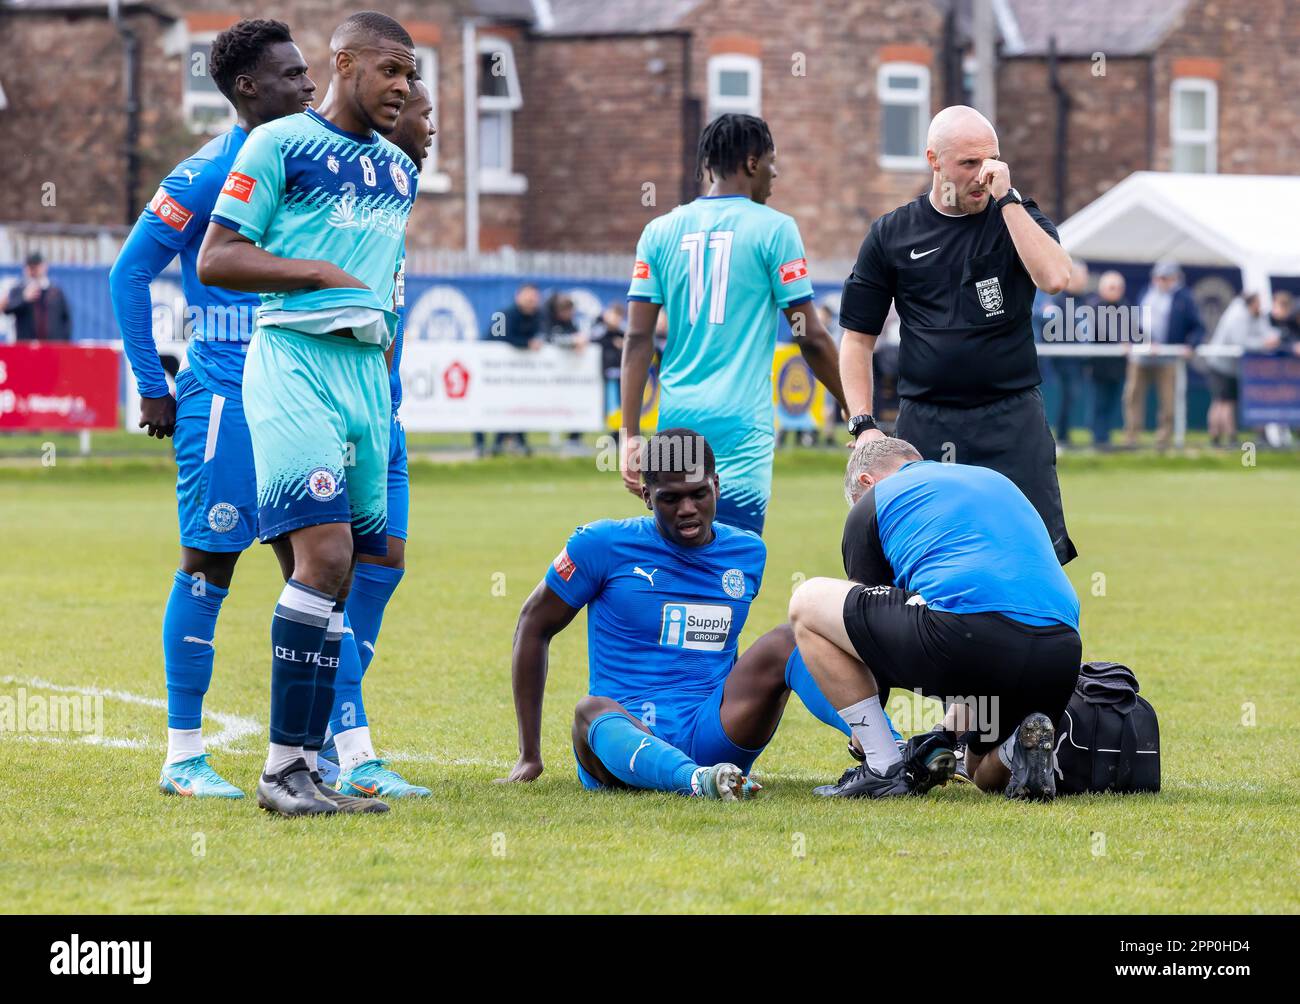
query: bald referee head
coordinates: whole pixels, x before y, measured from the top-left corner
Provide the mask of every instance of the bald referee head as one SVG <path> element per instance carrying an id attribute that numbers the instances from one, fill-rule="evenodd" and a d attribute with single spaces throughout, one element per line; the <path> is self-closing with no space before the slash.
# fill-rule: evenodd
<path id="1" fill-rule="evenodd" d="M 925 459 L 984 466 L 1002 472 L 1020 488 L 1042 516 L 1062 564 L 1077 553 L 1066 531 L 1055 467 L 1055 445 L 1045 419 L 1030 315 L 1036 287 L 1053 295 L 1068 288 L 1072 262 L 1058 241 L 1056 228 L 1031 198 L 1015 190 L 993 124 L 973 107 L 958 105 L 943 109 L 930 121 L 926 157 L 933 174 L 929 192 L 874 220 L 841 297 L 841 377 L 851 417 L 850 431 L 856 441 L 881 436 L 873 417 L 872 352 L 892 304 L 900 318 L 898 435 L 914 444 Z"/>

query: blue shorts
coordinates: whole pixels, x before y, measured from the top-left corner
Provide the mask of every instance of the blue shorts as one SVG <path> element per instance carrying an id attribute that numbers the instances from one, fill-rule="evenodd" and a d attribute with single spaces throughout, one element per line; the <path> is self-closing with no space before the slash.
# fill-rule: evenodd
<path id="1" fill-rule="evenodd" d="M 212 552 L 242 552 L 255 540 L 257 525 L 257 494 L 252 445 L 241 399 L 218 396 L 205 388 L 187 367 L 176 378 L 177 402 L 173 445 L 177 467 L 177 497 L 181 546 Z"/>
<path id="2" fill-rule="evenodd" d="M 697 765 L 710 766 L 720 763 L 732 763 L 748 774 L 753 764 L 765 748 L 749 749 L 737 745 L 725 734 L 720 715 L 726 683 L 724 678 L 713 691 L 697 703 L 682 705 L 679 698 L 657 702 L 652 699 L 648 702 L 658 704 L 668 712 L 662 716 L 658 724 L 650 726 L 651 733 L 683 752 Z M 605 787 L 577 762 L 578 777 L 584 788 L 595 790 Z M 628 711 L 633 714 L 636 709 L 629 707 Z"/>
<path id="3" fill-rule="evenodd" d="M 392 418 L 387 479 L 387 535 L 406 541 L 408 533 L 409 511 L 409 478 L 405 431 L 398 417 L 395 413 Z"/>

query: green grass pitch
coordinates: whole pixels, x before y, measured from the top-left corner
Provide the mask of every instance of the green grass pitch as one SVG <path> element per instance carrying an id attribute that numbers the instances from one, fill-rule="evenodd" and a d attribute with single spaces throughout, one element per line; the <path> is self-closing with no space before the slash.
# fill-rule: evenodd
<path id="1" fill-rule="evenodd" d="M 495 785 L 516 756 L 508 662 L 519 606 L 576 523 L 638 512 L 614 475 L 584 462 L 496 462 L 467 467 L 414 464 L 408 572 L 390 607 L 365 690 L 375 738 L 404 774 L 434 789 L 432 800 L 396 803 L 388 816 L 286 821 L 267 817 L 252 803 L 196 802 L 157 794 L 165 724 L 159 626 L 177 550 L 171 470 L 156 459 L 0 469 L 0 698 L 57 693 L 50 686 L 104 689 L 102 743 L 74 736 L 0 731 L 0 898 L 8 912 L 823 912 L 1298 912 L 1296 723 L 1300 715 L 1300 564 L 1296 520 L 1300 464 L 1263 453 L 1254 468 L 1229 460 L 1071 459 L 1061 470 L 1069 523 L 1082 556 L 1067 569 L 1083 601 L 1084 655 L 1132 664 L 1162 719 L 1164 790 L 1159 796 L 1066 798 L 1047 806 L 1014 804 L 957 786 L 889 804 L 820 802 L 808 792 L 847 765 L 842 736 L 817 723 L 793 697 L 782 728 L 754 771 L 767 787 L 759 802 L 724 805 L 649 793 L 585 793 L 577 783 L 567 739 L 572 705 L 585 691 L 585 616 L 553 643 L 545 720 L 545 775 L 532 786 Z M 212 757 L 220 772 L 250 791 L 264 752 L 269 614 L 280 587 L 272 555 L 260 546 L 244 557 L 218 627 L 216 667 L 204 729 L 236 736 Z M 843 505 L 839 456 L 778 457 L 764 589 L 752 609 L 742 646 L 783 619 L 792 584 L 802 576 L 837 573 Z"/>

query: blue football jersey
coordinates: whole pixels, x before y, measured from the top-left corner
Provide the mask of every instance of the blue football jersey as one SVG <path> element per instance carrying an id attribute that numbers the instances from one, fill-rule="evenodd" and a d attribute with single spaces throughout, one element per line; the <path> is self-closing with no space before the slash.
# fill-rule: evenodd
<path id="1" fill-rule="evenodd" d="M 180 259 L 183 292 L 186 300 L 185 322 L 191 337 L 187 352 L 188 366 L 204 388 L 223 397 L 240 398 L 244 359 L 253 328 L 254 315 L 260 301 L 257 295 L 203 285 L 197 275 L 197 257 L 214 205 L 248 133 L 238 126 L 214 138 L 166 176 L 137 223 L 161 244 L 176 251 Z"/>
<path id="2" fill-rule="evenodd" d="M 611 698 L 639 717 L 651 713 L 659 725 L 670 728 L 675 714 L 695 707 L 725 679 L 737 657 L 738 642 L 751 604 L 759 590 L 766 560 L 766 546 L 756 534 L 714 522 L 715 540 L 700 548 L 678 546 L 661 536 L 652 516 L 615 521 L 601 520 L 578 528 L 546 573 L 545 582 L 567 605 L 588 610 L 589 694 Z"/>
<path id="3" fill-rule="evenodd" d="M 1079 629 L 1080 602 L 1057 557 L 1042 518 L 1016 485 L 1000 473 L 984 467 L 917 460 L 874 485 L 877 526 L 883 554 L 895 574 L 895 585 L 920 594 L 932 609 L 955 613 L 999 612 L 1030 624 L 1061 623 Z"/>
<path id="4" fill-rule="evenodd" d="M 770 495 L 772 455 L 774 451 L 772 369 L 781 309 L 812 299 L 813 291 L 801 238 L 794 218 L 743 196 L 703 196 L 650 222 L 641 235 L 628 297 L 664 305 L 669 329 L 660 370 L 659 428 L 688 427 L 704 435 L 715 453 L 723 493 L 743 505 L 751 501 L 762 509 Z"/>

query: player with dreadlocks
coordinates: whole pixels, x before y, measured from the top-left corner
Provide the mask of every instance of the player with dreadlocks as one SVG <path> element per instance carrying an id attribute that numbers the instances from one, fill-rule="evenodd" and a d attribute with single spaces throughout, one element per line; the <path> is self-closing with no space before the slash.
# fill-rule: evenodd
<path id="1" fill-rule="evenodd" d="M 806 363 L 837 400 L 843 402 L 836 348 L 816 313 L 804 247 L 794 219 L 767 206 L 776 175 L 774 139 L 766 123 L 753 115 L 722 114 L 707 125 L 699 140 L 697 177 L 709 184 L 708 193 L 648 223 L 637 246 L 621 372 L 623 475 L 627 489 L 640 498 L 641 451 L 639 438 L 642 400 L 653 350 L 655 326 L 661 308 L 668 310 L 668 335 L 661 365 L 659 427 L 682 426 L 698 430 L 714 448 L 721 487 L 716 520 L 761 534 L 770 493 L 774 443 L 771 375 L 780 314 L 785 313 Z"/>

